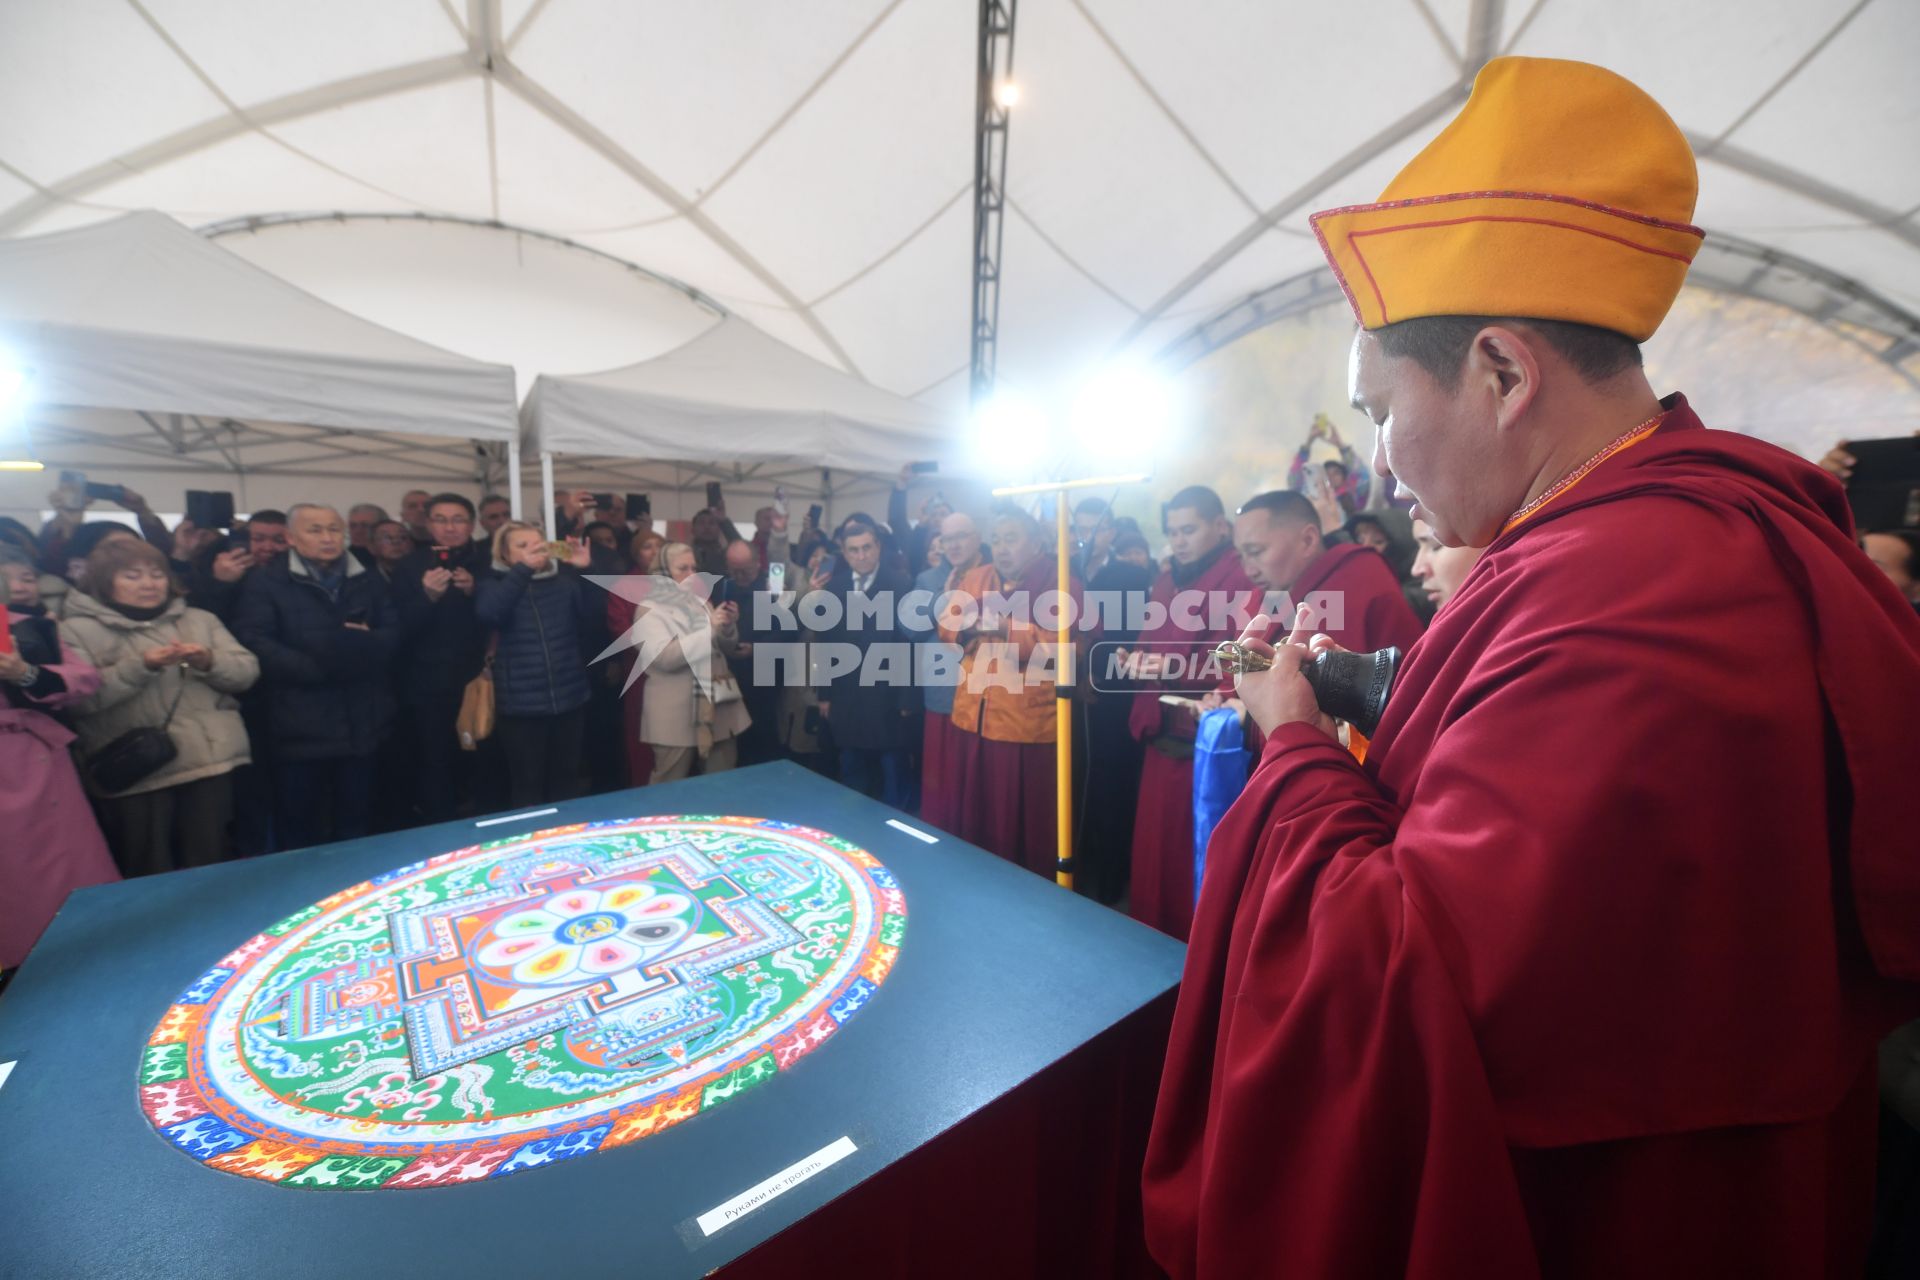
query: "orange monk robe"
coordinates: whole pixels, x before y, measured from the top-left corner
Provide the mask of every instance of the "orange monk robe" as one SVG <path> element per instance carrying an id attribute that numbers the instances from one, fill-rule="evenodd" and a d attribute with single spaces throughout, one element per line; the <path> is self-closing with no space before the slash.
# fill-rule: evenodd
<path id="1" fill-rule="evenodd" d="M 1003 635 L 974 637 L 967 645 L 950 715 L 958 744 L 951 754 L 955 802 L 948 827 L 960 837 L 1049 878 L 1055 876 L 1058 850 L 1056 752 L 1057 626 L 1042 602 L 1058 591 L 1058 560 L 1041 554 L 1016 578 L 1007 581 L 991 562 L 963 574 L 957 588 L 964 598 L 987 603 L 996 594 L 1013 603 L 1018 612 L 1004 620 Z M 1078 578 L 1070 578 L 1068 600 L 1076 643 L 1075 666 L 1084 665 L 1087 648 L 1097 635 L 1097 620 L 1087 615 Z M 945 610 L 939 620 L 941 639 L 955 644 L 978 620 L 961 620 Z"/>

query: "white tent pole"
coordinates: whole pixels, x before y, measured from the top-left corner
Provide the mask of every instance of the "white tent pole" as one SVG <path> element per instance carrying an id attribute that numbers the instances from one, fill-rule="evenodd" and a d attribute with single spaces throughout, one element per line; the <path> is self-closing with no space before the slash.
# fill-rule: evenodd
<path id="1" fill-rule="evenodd" d="M 541 475 L 543 510 L 539 525 L 551 537 L 555 536 L 556 531 L 550 527 L 554 518 L 555 498 L 552 452 L 541 451 Z"/>
<path id="2" fill-rule="evenodd" d="M 510 518 L 515 521 L 522 520 L 522 512 L 521 453 L 519 441 L 516 437 L 508 442 L 507 451 L 507 462 L 506 491 L 510 504 Z"/>

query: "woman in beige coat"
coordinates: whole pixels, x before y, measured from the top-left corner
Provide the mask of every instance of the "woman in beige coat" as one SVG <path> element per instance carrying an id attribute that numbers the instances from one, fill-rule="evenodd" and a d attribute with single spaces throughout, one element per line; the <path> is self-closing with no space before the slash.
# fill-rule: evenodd
<path id="1" fill-rule="evenodd" d="M 162 554 L 144 542 L 117 538 L 98 547 L 88 559 L 87 578 L 98 595 L 72 592 L 59 630 L 65 644 L 102 674 L 100 690 L 73 706 L 83 762 L 133 729 L 164 726 L 177 751 L 173 759 L 119 792 L 105 793 L 85 765 L 81 771 L 98 802 L 109 846 L 125 875 L 132 876 L 215 862 L 227 855 L 233 802 L 231 770 L 250 761 L 249 740 L 234 696 L 253 685 L 259 674 L 258 662 L 211 613 L 184 605 Z"/>
<path id="2" fill-rule="evenodd" d="M 657 783 L 687 777 L 699 764 L 699 772 L 710 773 L 733 768 L 737 757 L 737 737 L 752 722 L 726 659 L 739 647 L 737 609 L 730 604 L 714 607 L 705 599 L 704 584 L 695 574 L 695 554 L 687 544 L 669 543 L 661 548 L 660 564 L 682 591 L 653 592 L 635 620 L 637 662 L 644 663 L 648 682 L 640 724 L 641 739 L 653 749 L 654 765 L 651 781 Z"/>

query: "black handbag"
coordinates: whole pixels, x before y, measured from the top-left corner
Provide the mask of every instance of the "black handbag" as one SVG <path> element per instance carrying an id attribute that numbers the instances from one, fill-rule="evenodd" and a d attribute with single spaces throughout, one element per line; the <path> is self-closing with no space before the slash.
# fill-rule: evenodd
<path id="1" fill-rule="evenodd" d="M 180 686 L 165 718 L 160 726 L 145 726 L 130 730 L 91 754 L 88 759 L 88 767 L 94 782 L 101 791 L 110 794 L 122 792 L 149 777 L 175 759 L 179 749 L 167 729 L 186 687 L 187 678 L 183 667 L 180 672 Z"/>

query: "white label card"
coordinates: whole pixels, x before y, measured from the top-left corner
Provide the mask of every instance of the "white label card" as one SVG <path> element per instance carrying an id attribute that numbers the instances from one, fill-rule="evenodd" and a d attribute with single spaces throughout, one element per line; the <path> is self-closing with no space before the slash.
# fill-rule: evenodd
<path id="1" fill-rule="evenodd" d="M 780 1171 L 738 1196 L 697 1217 L 696 1222 L 702 1233 L 708 1237 L 854 1153 L 858 1149 L 850 1137 L 844 1136 L 827 1146 Z"/>

